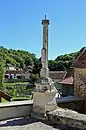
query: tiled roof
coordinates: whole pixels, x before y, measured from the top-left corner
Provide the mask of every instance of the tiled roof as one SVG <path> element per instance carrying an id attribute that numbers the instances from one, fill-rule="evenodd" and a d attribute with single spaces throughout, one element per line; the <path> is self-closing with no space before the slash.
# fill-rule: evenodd
<path id="1" fill-rule="evenodd" d="M 58 83 L 62 84 L 66 84 L 73 85 L 73 77 L 72 76 L 67 78 L 66 78 L 59 82 Z"/>
<path id="2" fill-rule="evenodd" d="M 49 74 L 50 78 L 51 78 L 56 81 L 60 81 L 60 80 L 64 79 L 65 76 L 67 72 L 65 71 L 49 71 Z"/>

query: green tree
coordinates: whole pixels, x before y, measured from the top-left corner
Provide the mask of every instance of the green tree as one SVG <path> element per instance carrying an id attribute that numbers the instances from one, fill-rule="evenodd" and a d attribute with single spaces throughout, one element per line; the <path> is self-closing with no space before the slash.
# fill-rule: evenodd
<path id="1" fill-rule="evenodd" d="M 4 81 L 4 77 L 5 71 L 4 62 L 2 61 L 0 61 L 0 89 L 3 90 L 4 84 L 3 79 Z"/>
<path id="2" fill-rule="evenodd" d="M 30 65 L 32 66 L 33 64 L 33 69 L 32 73 L 35 74 L 39 74 L 41 69 L 41 58 L 38 59 L 35 54 L 28 52 L 29 51 L 19 50 L 7 49 L 2 46 L 0 48 L 0 57 L 4 62 L 5 66 L 8 62 L 9 63 L 13 65 L 18 68 L 24 68 L 22 67 Z M 48 64 L 49 68 L 49 70 L 55 71 L 58 70 L 64 70 L 64 68 L 69 68 L 73 63 L 77 57 L 86 47 L 82 47 L 80 51 L 71 53 L 70 54 L 66 54 L 58 56 L 57 57 L 55 60 L 49 60 Z"/>
<path id="3" fill-rule="evenodd" d="M 28 56 L 25 60 L 25 64 L 26 66 L 29 65 L 33 65 L 33 61 L 31 57 Z"/>
<path id="4" fill-rule="evenodd" d="M 41 58 L 37 59 L 38 58 L 34 58 L 34 60 L 32 61 L 34 61 L 33 74 L 40 74 L 41 66 Z"/>
<path id="5" fill-rule="evenodd" d="M 20 68 L 24 68 L 24 62 L 20 62 Z"/>
<path id="6" fill-rule="evenodd" d="M 58 56 L 55 60 L 56 61 L 58 61 L 56 62 L 62 64 L 67 68 L 69 68 L 73 63 L 77 57 L 78 53 L 79 52 L 76 52 L 68 54 Z"/>
<path id="7" fill-rule="evenodd" d="M 35 82 L 39 79 L 39 75 L 37 74 L 31 74 L 29 81 L 29 83 L 31 83 L 33 87 L 35 86 Z"/>

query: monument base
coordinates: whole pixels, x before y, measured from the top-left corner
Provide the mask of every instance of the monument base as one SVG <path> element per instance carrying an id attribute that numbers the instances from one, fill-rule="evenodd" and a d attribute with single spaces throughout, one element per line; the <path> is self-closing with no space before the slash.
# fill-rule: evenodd
<path id="1" fill-rule="evenodd" d="M 33 95 L 33 109 L 32 116 L 39 119 L 45 120 L 46 118 L 46 114 L 47 112 L 55 110 L 57 106 L 56 101 L 56 97 L 55 99 L 56 92 L 43 92 L 45 93 L 41 92 L 34 92 Z"/>
<path id="2" fill-rule="evenodd" d="M 35 84 L 36 86 L 36 87 L 34 91 L 37 92 L 48 92 L 46 91 L 51 92 L 57 92 L 57 90 L 53 81 L 50 77 L 44 78 L 42 77 L 38 79 Z"/>

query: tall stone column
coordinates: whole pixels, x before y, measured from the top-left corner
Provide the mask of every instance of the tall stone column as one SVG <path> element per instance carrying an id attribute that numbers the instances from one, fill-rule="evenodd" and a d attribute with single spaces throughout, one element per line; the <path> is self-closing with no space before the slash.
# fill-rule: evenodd
<path id="1" fill-rule="evenodd" d="M 35 90 L 33 94 L 33 111 L 32 115 L 37 118 L 42 119 L 43 119 L 44 121 L 45 117 L 47 111 L 51 111 L 55 109 L 57 106 L 56 102 L 55 97 L 57 91 L 54 84 L 53 80 L 49 77 L 48 62 L 48 30 L 49 20 L 46 19 L 46 16 L 45 14 L 45 18 L 43 21 L 42 19 L 43 31 L 43 46 L 41 52 L 41 60 L 42 66 L 40 74 L 40 78 L 35 82 L 36 88 L 35 86 Z"/>
<path id="2" fill-rule="evenodd" d="M 43 21 L 42 19 L 43 31 L 43 46 L 41 52 L 41 58 L 42 68 L 40 74 L 41 77 L 47 78 L 49 75 L 48 62 L 48 29 L 49 21 L 50 20 L 46 19 L 46 14 L 45 17 L 45 18 Z"/>

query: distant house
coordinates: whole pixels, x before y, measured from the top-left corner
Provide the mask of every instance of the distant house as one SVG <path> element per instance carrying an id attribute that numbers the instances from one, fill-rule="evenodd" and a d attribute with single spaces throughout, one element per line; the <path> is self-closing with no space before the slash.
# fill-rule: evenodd
<path id="1" fill-rule="evenodd" d="M 15 65 L 14 67 L 12 64 L 7 64 L 6 66 L 5 79 L 11 79 L 15 77 L 14 71 L 15 73 L 16 71 Z"/>
<path id="2" fill-rule="evenodd" d="M 32 72 L 32 67 L 30 66 L 28 66 L 23 69 L 17 69 L 12 65 L 7 65 L 6 68 L 5 77 L 5 81 L 7 81 L 11 79 L 15 79 L 24 80 L 28 80 L 31 72 Z"/>
<path id="3" fill-rule="evenodd" d="M 11 64 L 7 64 L 6 66 L 6 70 L 16 70 L 16 67 L 15 66 Z"/>
<path id="4" fill-rule="evenodd" d="M 73 75 L 74 71 L 73 70 L 75 69 L 71 68 L 67 70 L 67 74 L 65 75 L 64 79 L 58 82 L 58 84 L 60 87 L 60 91 L 62 92 L 62 96 L 71 96 L 69 95 L 73 96 L 74 94 L 74 78 L 73 77 L 74 73 Z"/>
<path id="5" fill-rule="evenodd" d="M 49 75 L 53 80 L 57 89 L 57 90 L 61 90 L 62 88 L 61 84 L 58 84 L 58 82 L 62 81 L 65 77 L 67 73 L 67 71 L 49 71 Z"/>
<path id="6" fill-rule="evenodd" d="M 68 70 L 67 69 L 67 73 L 63 80 L 59 81 L 58 84 L 60 87 L 61 92 L 62 90 L 62 95 L 65 96 L 73 95 L 78 96 L 86 96 L 86 48 L 83 49 L 83 50 L 79 55 L 75 61 L 72 66 L 73 67 Z"/>
<path id="7" fill-rule="evenodd" d="M 74 69 L 74 95 L 79 96 L 86 96 L 86 46 L 81 52 L 80 54 L 72 66 Z"/>

